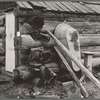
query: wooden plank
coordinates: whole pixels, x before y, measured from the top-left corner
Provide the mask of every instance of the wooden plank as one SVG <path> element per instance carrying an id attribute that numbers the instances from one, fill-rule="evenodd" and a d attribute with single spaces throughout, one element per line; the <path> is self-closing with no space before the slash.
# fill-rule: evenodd
<path id="1" fill-rule="evenodd" d="M 61 1 L 57 2 L 56 3 L 65 11 L 70 12 L 70 10 L 61 3 Z"/>
<path id="2" fill-rule="evenodd" d="M 75 6 L 75 9 L 79 12 L 84 13 L 88 13 L 82 9 L 82 8 L 77 5 L 77 3 L 71 2 L 68 3 L 71 4 L 74 8 Z"/>
<path id="3" fill-rule="evenodd" d="M 93 10 L 89 9 L 86 5 L 85 7 L 85 4 L 81 4 L 79 1 L 77 4 L 86 11 L 88 12 L 86 13 L 93 13 Z"/>
<path id="4" fill-rule="evenodd" d="M 100 9 L 100 5 L 95 5 L 95 9 L 96 7 L 99 11 Z"/>
<path id="5" fill-rule="evenodd" d="M 77 12 L 75 10 L 66 3 L 63 1 L 61 3 L 72 12 Z"/>
<path id="6" fill-rule="evenodd" d="M 58 9 L 53 6 L 49 1 L 44 1 L 45 4 L 50 8 L 52 9 L 50 10 L 54 10 L 57 11 Z"/>
<path id="7" fill-rule="evenodd" d="M 53 2 L 49 2 L 53 4 L 52 5 L 56 7 L 58 10 L 59 11 L 66 11 L 64 10 L 58 5 L 57 4 L 55 1 Z"/>
<path id="8" fill-rule="evenodd" d="M 27 8 L 32 9 L 33 9 L 32 6 L 27 2 L 25 1 L 21 3 Z"/>
<path id="9" fill-rule="evenodd" d="M 100 14 L 100 6 L 96 5 L 91 5 L 96 11 L 96 12 Z"/>
<path id="10" fill-rule="evenodd" d="M 13 13 L 7 13 L 6 16 L 6 65 L 5 70 L 8 71 L 12 72 L 15 67 L 15 51 L 14 48 L 15 50 L 14 45 L 15 29 L 15 17 Z"/>
<path id="11" fill-rule="evenodd" d="M 67 4 L 71 7 L 77 12 L 79 12 L 81 11 L 76 8 L 76 6 L 75 8 L 71 2 L 64 2 Z"/>
<path id="12" fill-rule="evenodd" d="M 85 5 L 94 11 L 94 12 L 99 13 L 100 13 L 94 6 L 95 5 L 87 4 Z"/>
<path id="13" fill-rule="evenodd" d="M 88 6 L 87 7 L 85 3 L 84 7 L 87 11 L 93 14 L 95 14 L 95 11 L 90 8 Z"/>
<path id="14" fill-rule="evenodd" d="M 24 4 L 21 3 L 23 2 L 17 1 L 19 2 L 15 2 L 17 3 L 19 7 L 26 8 Z"/>
<path id="15" fill-rule="evenodd" d="M 38 6 L 40 6 L 41 8 L 41 4 L 40 4 L 36 1 L 30 1 L 33 5 Z"/>
<path id="16" fill-rule="evenodd" d="M 76 5 L 78 9 L 82 11 L 84 13 L 90 13 L 86 11 L 88 10 L 84 9 L 87 7 L 85 7 L 80 4 L 75 2 L 74 4 Z"/>
<path id="17" fill-rule="evenodd" d="M 40 1 L 37 2 L 42 5 L 42 6 L 46 8 L 46 10 L 51 10 L 51 8 L 47 6 L 44 2 Z"/>

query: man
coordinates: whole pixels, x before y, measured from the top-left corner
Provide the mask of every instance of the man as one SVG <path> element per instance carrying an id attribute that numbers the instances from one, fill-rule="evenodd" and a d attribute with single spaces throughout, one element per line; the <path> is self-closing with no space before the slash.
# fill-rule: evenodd
<path id="1" fill-rule="evenodd" d="M 46 35 L 48 34 L 45 34 L 41 33 L 42 28 L 44 24 L 44 20 L 43 17 L 35 16 L 30 18 L 29 18 L 25 20 L 25 21 L 21 27 L 20 30 L 20 34 L 23 35 L 29 35 L 36 41 L 49 42 L 49 38 L 50 40 L 49 36 Z M 27 64 L 28 66 L 29 62 L 28 61 L 28 57 L 31 51 L 31 49 L 23 49 L 25 50 L 20 50 L 20 55 L 21 63 L 26 65 Z"/>
<path id="2" fill-rule="evenodd" d="M 43 17 L 35 16 L 36 17 L 32 17 L 25 20 L 25 22 L 20 29 L 21 36 L 22 35 L 24 34 L 29 35 L 35 40 L 46 42 L 48 42 L 50 40 L 49 36 L 48 36 L 45 34 L 44 33 L 42 30 L 44 24 L 44 20 Z"/>
<path id="3" fill-rule="evenodd" d="M 43 63 L 42 59 L 46 58 L 45 59 L 44 63 L 46 61 L 49 59 L 49 55 L 50 57 L 52 56 L 48 53 L 50 52 L 44 53 L 43 54 L 42 50 L 39 50 L 31 51 L 31 47 L 30 49 L 22 49 L 21 48 L 20 53 L 19 57 L 20 55 L 21 67 L 20 65 L 18 69 L 17 67 L 14 71 L 15 78 L 14 80 L 15 82 L 18 81 L 19 77 L 20 78 L 25 80 L 30 78 L 32 79 L 31 75 L 32 76 L 33 75 L 33 78 L 37 76 L 35 75 L 39 72 L 36 73 L 35 70 L 36 68 L 40 70 L 40 74 L 42 70 L 43 71 L 45 72 L 43 73 L 47 73 L 44 71 L 48 71 L 49 73 L 50 80 L 53 76 L 55 79 L 56 75 L 57 74 L 55 74 L 50 70 L 43 65 L 42 63 Z M 44 24 L 44 21 L 43 17 L 35 16 L 30 18 L 29 18 L 25 20 L 25 24 L 24 22 L 20 29 L 20 34 L 23 35 L 29 35 L 36 41 L 41 41 L 46 43 L 49 42 L 50 38 L 49 37 L 46 33 L 42 33 L 42 28 Z M 42 74 L 44 75 L 43 76 L 42 78 L 47 79 L 43 77 L 47 75 Z M 35 74 L 33 74 L 34 72 Z M 33 70 L 30 70 L 31 69 Z"/>

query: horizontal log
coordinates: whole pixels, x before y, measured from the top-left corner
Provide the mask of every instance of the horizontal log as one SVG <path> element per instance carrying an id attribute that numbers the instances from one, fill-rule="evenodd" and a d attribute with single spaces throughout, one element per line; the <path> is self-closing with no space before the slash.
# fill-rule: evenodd
<path id="1" fill-rule="evenodd" d="M 16 8 L 12 11 L 14 11 L 14 15 L 17 17 L 25 17 L 23 18 L 27 17 L 28 18 L 33 16 L 40 15 L 42 14 L 41 10 L 36 11 L 38 10 L 33 11 L 33 9 L 28 10 L 24 11 L 26 10 L 20 10 Z"/>
<path id="2" fill-rule="evenodd" d="M 99 36 L 100 38 L 100 34 L 99 33 L 97 34 L 92 34 L 86 33 L 88 34 L 79 34 L 80 37 L 98 37 Z"/>
<path id="3" fill-rule="evenodd" d="M 100 23 L 98 22 L 68 22 L 68 24 L 77 29 L 99 29 L 100 27 Z"/>
<path id="4" fill-rule="evenodd" d="M 69 25 L 78 30 L 78 31 L 81 35 L 82 33 L 85 34 L 93 34 L 98 33 L 99 35 L 100 31 L 100 23 L 98 22 L 67 22 Z M 51 30 L 53 30 L 56 26 L 57 25 L 62 22 L 58 21 L 56 21 L 44 20 L 45 24 L 44 23 L 44 28 Z M 83 32 L 83 30 L 84 30 L 84 31 Z"/>
<path id="5" fill-rule="evenodd" d="M 61 23 L 62 22 L 56 21 L 44 20 L 44 24 L 45 23 L 43 27 L 44 29 L 53 30 L 54 30 L 54 29 L 56 26 L 57 25 Z"/>
<path id="6" fill-rule="evenodd" d="M 84 37 L 79 37 L 80 41 L 80 45 L 81 47 L 94 46 L 100 46 L 100 37 L 86 37 L 82 36 Z"/>
<path id="7" fill-rule="evenodd" d="M 81 51 L 89 51 L 96 52 L 100 52 L 100 46 L 89 46 L 87 47 L 80 47 Z"/>

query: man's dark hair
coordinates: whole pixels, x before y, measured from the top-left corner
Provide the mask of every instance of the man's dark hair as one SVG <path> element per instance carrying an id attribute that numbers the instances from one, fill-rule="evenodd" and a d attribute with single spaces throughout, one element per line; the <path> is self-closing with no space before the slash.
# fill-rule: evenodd
<path id="1" fill-rule="evenodd" d="M 44 18 L 39 16 L 35 16 L 30 18 L 29 18 L 25 21 L 28 23 L 33 26 L 37 27 L 38 28 L 42 28 L 44 24 Z"/>

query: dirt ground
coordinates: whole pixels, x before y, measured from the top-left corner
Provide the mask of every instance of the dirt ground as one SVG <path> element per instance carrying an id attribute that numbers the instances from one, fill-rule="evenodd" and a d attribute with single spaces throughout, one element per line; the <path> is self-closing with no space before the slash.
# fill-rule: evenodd
<path id="1" fill-rule="evenodd" d="M 43 87 L 39 88 L 35 86 L 34 86 L 32 82 L 25 82 L 20 84 L 16 84 L 11 81 L 9 81 L 10 79 L 9 77 L 0 75 L 0 99 L 5 98 L 17 98 L 17 99 L 21 98 L 25 99 L 30 98 L 64 98 L 62 99 L 69 98 L 82 98 L 81 93 L 80 95 L 80 90 L 77 89 L 77 91 L 76 95 L 71 95 L 76 93 L 74 93 L 76 88 L 75 84 L 72 84 L 72 81 L 69 81 L 68 84 L 66 85 L 62 85 L 62 83 L 58 81 L 54 82 L 56 83 L 52 85 L 44 85 Z M 95 85 L 87 78 L 85 78 L 85 79 L 82 83 L 85 88 L 87 91 L 89 95 L 88 99 L 89 98 L 100 98 L 100 89 Z M 100 71 L 98 69 L 100 68 L 94 69 L 94 72 L 93 72 L 98 79 L 99 81 L 100 79 Z M 71 84 L 72 85 L 68 85 L 70 82 Z"/>

